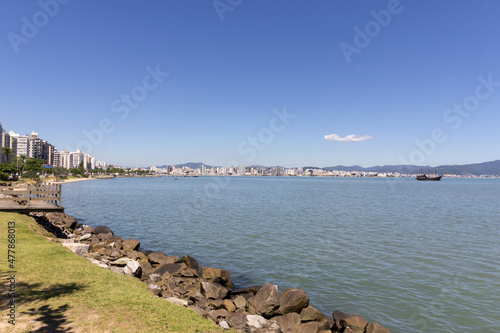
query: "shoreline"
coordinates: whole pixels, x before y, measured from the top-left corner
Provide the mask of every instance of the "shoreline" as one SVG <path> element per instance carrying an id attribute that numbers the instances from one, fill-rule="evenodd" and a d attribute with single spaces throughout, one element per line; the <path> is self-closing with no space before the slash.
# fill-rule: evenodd
<path id="1" fill-rule="evenodd" d="M 62 245 L 100 267 L 122 274 L 137 278 L 146 283 L 154 296 L 162 298 L 169 302 L 189 308 L 204 317 L 210 319 L 223 328 L 249 332 L 290 332 L 294 331 L 321 332 L 342 332 L 346 331 L 382 333 L 389 333 L 387 329 L 376 323 L 371 323 L 356 315 L 352 316 L 337 310 L 329 317 L 312 306 L 304 289 L 296 288 L 289 288 L 279 293 L 279 286 L 268 283 L 258 286 L 235 289 L 229 272 L 223 269 L 200 266 L 196 260 L 188 255 L 181 258 L 166 254 L 161 251 L 141 251 L 139 240 L 118 238 L 109 227 L 101 226 L 94 227 L 79 224 L 74 217 L 63 213 L 36 213 L 30 214 L 36 221 L 58 237 Z"/>

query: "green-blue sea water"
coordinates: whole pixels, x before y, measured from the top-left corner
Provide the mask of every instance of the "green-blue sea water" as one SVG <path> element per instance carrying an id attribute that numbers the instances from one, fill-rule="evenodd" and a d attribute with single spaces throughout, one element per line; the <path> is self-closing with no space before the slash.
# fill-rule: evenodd
<path id="1" fill-rule="evenodd" d="M 161 177 L 157 178 L 122 178 L 71 183 L 63 185 L 63 204 L 67 213 L 94 227 L 101 225 L 109 226 L 118 237 L 138 239 L 141 243 L 141 249 L 160 250 L 170 255 L 191 255 L 204 266 L 228 269 L 237 287 L 272 283 L 278 285 L 281 291 L 292 286 L 306 289 L 312 305 L 330 316 L 333 310 L 359 315 L 371 322 L 377 322 L 394 332 L 500 332 L 500 179 L 444 179 L 439 182 L 419 182 L 413 179 L 264 177 L 211 177 L 183 178 Z"/>

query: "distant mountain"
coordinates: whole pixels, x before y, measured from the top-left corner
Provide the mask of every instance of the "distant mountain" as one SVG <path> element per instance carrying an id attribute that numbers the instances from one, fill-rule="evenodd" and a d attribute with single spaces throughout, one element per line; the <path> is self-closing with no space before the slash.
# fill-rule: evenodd
<path id="1" fill-rule="evenodd" d="M 500 175 L 500 160 L 495 161 L 462 165 L 443 165 L 435 167 L 429 167 L 431 174 L 436 169 L 438 174 L 477 175 Z M 393 172 L 391 173 L 397 172 L 401 173 L 414 174 L 422 172 L 427 173 L 427 167 L 412 165 L 391 165 L 377 166 L 365 168 L 360 166 L 342 166 L 338 166 L 326 167 L 322 169 L 329 170 L 349 171 L 368 172 L 386 173 Z"/>
<path id="2" fill-rule="evenodd" d="M 500 160 L 495 161 L 461 165 L 443 165 L 435 167 L 429 167 L 430 173 L 434 173 L 435 168 L 438 174 L 474 175 L 491 175 L 500 176 Z M 321 168 L 312 166 L 303 167 L 303 169 L 317 169 L 347 171 L 367 172 L 386 173 L 391 173 L 416 174 L 422 172 L 427 173 L 427 167 L 412 165 L 389 165 L 369 167 L 365 168 L 357 165 L 352 166 L 348 166 L 336 165 L 338 166 L 325 167 Z M 214 166 L 207 165 L 201 162 L 190 162 L 188 163 L 174 165 L 176 168 L 181 167 L 187 167 L 193 169 L 197 169 L 204 165 L 208 170 Z M 161 165 L 157 168 L 165 168 L 169 165 Z M 261 166 L 253 165 L 253 167 L 264 167 L 266 166 Z M 275 166 L 267 167 L 265 168 L 271 168 Z"/>

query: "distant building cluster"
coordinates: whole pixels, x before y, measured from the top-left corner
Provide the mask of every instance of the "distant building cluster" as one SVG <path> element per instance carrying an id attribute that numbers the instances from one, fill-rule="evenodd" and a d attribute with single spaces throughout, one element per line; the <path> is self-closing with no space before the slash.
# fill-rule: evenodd
<path id="1" fill-rule="evenodd" d="M 287 168 L 281 167 L 247 166 L 243 165 L 239 166 L 223 167 L 208 167 L 202 164 L 199 168 L 194 169 L 186 166 L 171 166 L 161 167 L 152 166 L 149 171 L 159 174 L 178 176 L 264 176 L 297 176 L 302 177 L 307 176 L 352 177 L 400 177 L 404 175 L 397 173 L 383 173 L 367 172 L 328 170 L 317 168 Z"/>
<path id="2" fill-rule="evenodd" d="M 15 156 L 19 157 L 24 156 L 27 158 L 35 158 L 45 160 L 46 166 L 61 167 L 68 169 L 73 168 L 78 168 L 81 164 L 85 170 L 89 170 L 99 168 L 106 168 L 107 164 L 101 161 L 97 161 L 92 155 L 86 154 L 79 150 L 73 152 L 69 152 L 65 150 L 58 152 L 57 148 L 47 141 L 40 138 L 38 133 L 33 132 L 29 135 L 22 135 L 13 131 L 6 132 L 3 128 L 0 122 L 0 148 L 10 148 Z M 7 162 L 5 154 L 1 154 L 1 163 Z"/>

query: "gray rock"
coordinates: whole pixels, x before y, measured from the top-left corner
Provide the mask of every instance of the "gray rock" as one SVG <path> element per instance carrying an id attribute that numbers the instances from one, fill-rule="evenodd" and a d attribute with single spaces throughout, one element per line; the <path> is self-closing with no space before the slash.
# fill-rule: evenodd
<path id="1" fill-rule="evenodd" d="M 64 228 L 68 230 L 73 230 L 79 227 L 79 225 L 76 221 L 76 220 L 72 219 L 74 220 L 70 220 L 64 224 Z"/>
<path id="2" fill-rule="evenodd" d="M 186 300 L 181 299 L 174 297 L 168 297 L 164 299 L 170 303 L 186 307 L 188 306 L 188 301 Z"/>
<path id="3" fill-rule="evenodd" d="M 92 236 L 91 234 L 85 234 L 79 238 L 79 241 L 82 241 L 90 239 Z"/>
<path id="4" fill-rule="evenodd" d="M 300 313 L 309 303 L 309 299 L 304 290 L 299 288 L 287 288 L 281 295 L 279 301 L 279 308 L 278 312 L 283 315 L 291 312 Z"/>
<path id="5" fill-rule="evenodd" d="M 114 266 L 110 266 L 110 270 L 117 273 L 122 274 L 124 274 L 124 268 L 122 267 Z"/>
<path id="6" fill-rule="evenodd" d="M 110 264 L 114 266 L 125 266 L 130 262 L 131 262 L 135 261 L 129 258 L 121 258 L 111 262 Z"/>
<path id="7" fill-rule="evenodd" d="M 166 264 L 170 264 L 175 263 L 179 261 L 179 258 L 174 256 L 168 256 L 161 251 L 157 251 L 147 255 L 148 260 L 153 264 L 157 264 L 161 265 Z"/>
<path id="8" fill-rule="evenodd" d="M 253 333 L 279 333 L 280 329 L 278 323 L 275 321 L 266 320 L 265 318 L 259 315 L 246 315 L 246 332 Z"/>
<path id="9" fill-rule="evenodd" d="M 204 281 L 202 282 L 201 283 L 201 289 L 202 293 L 206 298 L 211 299 L 221 299 L 225 298 L 228 294 L 229 293 L 229 289 L 228 289 L 223 286 L 218 284 L 205 281 Z"/>
<path id="10" fill-rule="evenodd" d="M 232 295 L 242 295 L 251 294 L 255 295 L 262 287 L 263 286 L 250 286 L 252 287 L 248 287 L 239 289 L 233 289 L 232 291 Z"/>
<path id="11" fill-rule="evenodd" d="M 234 286 L 229 273 L 227 270 L 208 267 L 203 267 L 199 269 L 200 277 L 210 282 L 217 283 L 224 286 L 232 289 Z"/>
<path id="12" fill-rule="evenodd" d="M 209 303 L 209 300 L 199 292 L 195 292 L 191 294 L 189 298 L 197 307 L 206 309 Z"/>
<path id="13" fill-rule="evenodd" d="M 301 323 L 300 317 L 298 313 L 292 312 L 293 313 L 288 313 L 282 316 L 274 317 L 270 320 L 273 320 L 277 322 L 280 327 L 281 331 L 284 333 L 290 333 L 295 332 Z"/>
<path id="14" fill-rule="evenodd" d="M 266 283 L 262 287 L 255 296 L 248 299 L 248 309 L 250 313 L 254 313 L 269 318 L 275 313 L 279 306 L 279 295 L 278 286 Z"/>
<path id="15" fill-rule="evenodd" d="M 239 331 L 244 331 L 246 327 L 247 317 L 248 313 L 244 313 L 243 312 L 239 313 L 230 313 L 227 318 L 226 320 L 230 326 L 230 327 Z"/>
<path id="16" fill-rule="evenodd" d="M 91 226 L 87 225 L 82 225 L 82 228 L 85 233 L 93 233 L 93 228 Z"/>
<path id="17" fill-rule="evenodd" d="M 124 273 L 127 275 L 134 277 L 140 277 L 142 272 L 142 270 L 139 263 L 136 261 L 132 261 L 129 261 L 124 268 Z"/>
<path id="18" fill-rule="evenodd" d="M 230 328 L 228 322 L 226 321 L 221 321 L 220 323 L 219 321 L 219 326 L 224 329 L 228 329 Z"/>
<path id="19" fill-rule="evenodd" d="M 62 243 L 63 246 L 69 249 L 73 252 L 82 257 L 84 257 L 88 254 L 89 246 L 88 244 L 72 243 Z"/>
<path id="20" fill-rule="evenodd" d="M 152 283 L 153 284 L 149 284 L 149 288 L 155 296 L 156 295 L 157 295 L 161 293 L 161 287 L 156 284 Z"/>
<path id="21" fill-rule="evenodd" d="M 183 263 L 171 263 L 167 264 L 163 264 L 157 267 L 153 272 L 153 274 L 160 274 L 162 277 L 167 271 L 170 275 L 175 276 L 179 274 L 182 269 L 186 267 L 187 266 Z"/>
<path id="22" fill-rule="evenodd" d="M 219 323 L 220 321 L 224 320 L 228 317 L 229 313 L 227 310 L 223 309 L 219 309 L 217 310 L 213 310 L 208 312 L 208 317 L 215 322 Z"/>
<path id="23" fill-rule="evenodd" d="M 99 234 L 107 234 L 114 235 L 113 231 L 108 227 L 104 226 L 99 226 L 94 229 L 94 233 Z"/>
<path id="24" fill-rule="evenodd" d="M 239 295 L 237 297 L 233 299 L 233 302 L 237 309 L 245 309 L 247 302 L 245 298 L 243 296 Z"/>
<path id="25" fill-rule="evenodd" d="M 161 275 L 157 274 L 151 274 L 149 277 L 150 281 L 153 282 L 157 282 L 161 280 Z"/>
<path id="26" fill-rule="evenodd" d="M 201 316 L 206 318 L 208 316 L 208 312 L 204 309 L 197 306 L 192 306 L 189 308 Z"/>

